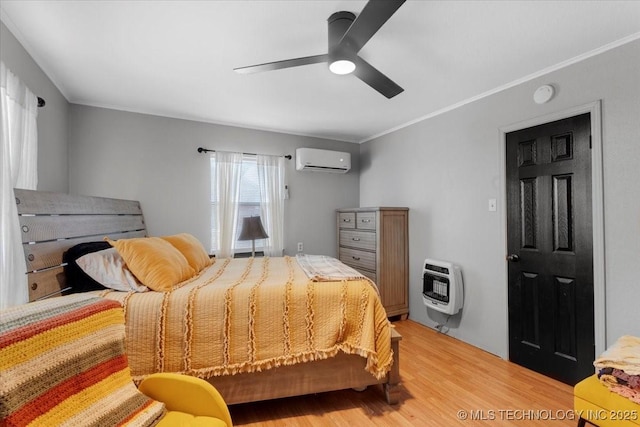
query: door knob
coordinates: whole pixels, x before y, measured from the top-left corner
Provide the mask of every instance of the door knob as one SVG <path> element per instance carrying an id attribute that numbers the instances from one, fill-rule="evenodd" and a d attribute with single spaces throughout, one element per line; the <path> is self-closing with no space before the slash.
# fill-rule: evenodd
<path id="1" fill-rule="evenodd" d="M 520 258 L 517 254 L 511 254 L 507 256 L 506 259 L 511 262 L 519 262 Z"/>

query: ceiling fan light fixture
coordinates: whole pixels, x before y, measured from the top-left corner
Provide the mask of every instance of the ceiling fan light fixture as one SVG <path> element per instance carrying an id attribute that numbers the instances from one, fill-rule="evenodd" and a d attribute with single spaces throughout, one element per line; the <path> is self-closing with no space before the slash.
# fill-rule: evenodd
<path id="1" fill-rule="evenodd" d="M 343 59 L 339 59 L 330 63 L 329 67 L 330 71 L 335 74 L 342 75 L 350 74 L 354 71 L 356 67 L 355 63 L 349 60 Z"/>

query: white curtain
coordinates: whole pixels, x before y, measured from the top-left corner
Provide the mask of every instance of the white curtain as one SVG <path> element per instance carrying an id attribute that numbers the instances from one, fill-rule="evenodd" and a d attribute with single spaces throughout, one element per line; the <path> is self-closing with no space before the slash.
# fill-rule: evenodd
<path id="1" fill-rule="evenodd" d="M 212 251 L 218 258 L 231 258 L 234 254 L 234 244 L 236 237 L 240 184 L 243 154 L 217 151 L 211 154 L 211 174 L 212 180 L 211 184 L 212 202 Z"/>
<path id="2" fill-rule="evenodd" d="M 1 167 L 0 182 L 1 195 L 0 200 L 1 219 L 0 226 L 0 308 L 26 303 L 28 299 L 26 268 L 13 188 L 37 189 L 37 98 L 0 60 L 0 163 Z"/>
<path id="3" fill-rule="evenodd" d="M 261 216 L 263 224 L 269 237 L 265 241 L 264 252 L 265 256 L 283 256 L 284 242 L 284 158 L 280 156 L 257 155 L 257 160 L 258 178 L 260 186 L 261 207 Z"/>

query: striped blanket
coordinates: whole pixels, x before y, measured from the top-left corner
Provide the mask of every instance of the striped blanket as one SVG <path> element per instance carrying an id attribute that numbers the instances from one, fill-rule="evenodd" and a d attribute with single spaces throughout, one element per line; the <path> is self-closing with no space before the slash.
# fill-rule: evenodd
<path id="1" fill-rule="evenodd" d="M 0 426 L 101 426 L 123 425 L 142 426 L 153 425 L 164 413 L 164 404 L 151 400 L 138 391 L 131 378 L 124 349 L 124 321 L 122 307 L 116 302 L 79 295 L 72 295 L 14 307 L 0 312 Z"/>
<path id="2" fill-rule="evenodd" d="M 218 259 L 198 275 L 169 292 L 130 293 L 109 291 L 99 292 L 105 297 L 119 301 L 124 306 L 127 326 L 127 352 L 133 376 L 137 380 L 155 372 L 185 373 L 203 378 L 264 370 L 274 367 L 328 358 L 340 352 L 359 355 L 367 360 L 366 369 L 379 380 L 386 375 L 392 363 L 389 322 L 376 290 L 368 279 L 349 280 L 343 279 L 320 283 L 310 280 L 293 257 Z"/>

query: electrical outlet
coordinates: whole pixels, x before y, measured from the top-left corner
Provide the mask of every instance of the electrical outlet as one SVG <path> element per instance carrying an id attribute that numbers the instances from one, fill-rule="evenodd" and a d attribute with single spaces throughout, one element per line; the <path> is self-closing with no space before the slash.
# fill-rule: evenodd
<path id="1" fill-rule="evenodd" d="M 303 252 L 304 248 L 303 250 L 303 242 L 298 242 L 297 245 L 297 251 L 299 252 Z"/>

